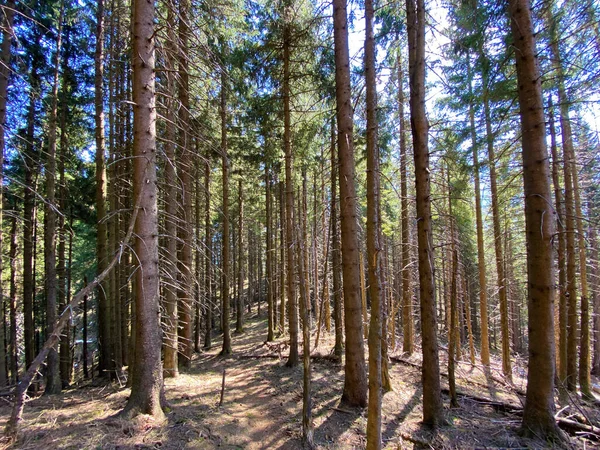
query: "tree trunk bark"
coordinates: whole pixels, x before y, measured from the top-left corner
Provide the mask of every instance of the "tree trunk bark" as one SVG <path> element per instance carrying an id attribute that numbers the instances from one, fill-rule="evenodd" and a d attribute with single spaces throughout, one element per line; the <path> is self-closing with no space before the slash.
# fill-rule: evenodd
<path id="1" fill-rule="evenodd" d="M 178 225 L 178 239 L 180 243 L 180 255 L 178 263 L 180 282 L 178 293 L 179 335 L 179 353 L 181 357 L 179 364 L 186 369 L 190 369 L 193 350 L 192 317 L 192 306 L 193 298 L 192 294 L 193 278 L 193 232 L 192 228 L 193 218 L 193 184 L 192 175 L 195 166 L 190 128 L 190 102 L 188 64 L 188 52 L 189 30 L 188 17 L 190 6 L 189 0 L 180 0 L 179 5 L 179 27 L 178 32 L 179 54 L 179 79 L 178 90 L 180 106 L 178 113 L 179 133 L 179 155 L 178 166 L 182 189 L 181 196 L 181 221 Z"/>
<path id="2" fill-rule="evenodd" d="M 504 376 L 511 382 L 512 380 L 512 367 L 510 355 L 510 340 L 508 310 L 508 303 L 504 265 L 504 258 L 502 242 L 502 235 L 500 223 L 500 210 L 497 185 L 496 162 L 489 101 L 488 81 L 486 76 L 484 76 L 484 86 L 483 99 L 485 115 L 486 131 L 486 138 L 488 154 L 488 160 L 490 175 L 490 183 L 494 237 L 495 256 L 497 276 L 498 293 L 500 313 L 502 348 L 502 367 Z"/>
<path id="3" fill-rule="evenodd" d="M 559 435 L 554 416 L 554 331 L 553 316 L 554 282 L 552 241 L 554 234 L 554 217 L 551 208 L 551 195 L 549 183 L 549 171 L 540 73 L 536 56 L 535 38 L 528 0 L 509 0 L 508 5 L 515 51 L 522 134 L 522 146 L 527 246 L 529 345 L 529 364 L 526 399 L 523 417 L 522 429 L 525 433 L 537 436 L 554 437 Z"/>
<path id="4" fill-rule="evenodd" d="M 266 210 L 266 258 L 267 292 L 268 325 L 267 338 L 267 342 L 272 342 L 274 339 L 274 331 L 275 313 L 274 309 L 275 299 L 274 291 L 275 283 L 273 271 L 273 258 L 274 254 L 273 241 L 273 216 L 272 197 L 271 174 L 270 164 L 266 162 L 265 167 Z M 248 301 L 252 301 L 252 297 L 249 297 Z"/>
<path id="5" fill-rule="evenodd" d="M 291 368 L 299 364 L 298 345 L 298 307 L 295 286 L 294 255 L 297 250 L 294 240 L 294 193 L 293 170 L 293 158 L 291 142 L 290 83 L 290 59 L 291 33 L 287 9 L 284 13 L 283 48 L 283 61 L 284 69 L 282 90 L 284 117 L 284 149 L 285 165 L 286 213 L 285 228 L 286 232 L 287 280 L 287 287 L 290 345 L 289 357 L 286 365 Z"/>
<path id="6" fill-rule="evenodd" d="M 357 210 L 353 132 L 353 111 L 351 103 L 350 75 L 346 0 L 334 0 L 333 5 L 334 35 L 336 77 L 336 108 L 338 128 L 338 148 L 339 164 L 342 258 L 342 267 L 346 346 L 345 380 L 342 401 L 348 405 L 363 407 L 367 405 L 367 380 L 364 353 L 363 326 L 361 312 L 359 253 Z"/>
<path id="7" fill-rule="evenodd" d="M 122 414 L 127 418 L 141 413 L 153 416 L 161 421 L 165 419 L 161 403 L 164 394 L 161 355 L 161 333 L 159 319 L 158 216 L 157 197 L 156 154 L 155 62 L 154 28 L 155 7 L 153 2 L 135 1 L 133 13 L 133 100 L 134 107 L 133 176 L 133 183 L 136 212 L 134 249 L 140 267 L 135 273 L 135 314 L 136 318 L 135 357 L 131 393 Z"/>
<path id="8" fill-rule="evenodd" d="M 164 273 L 165 278 L 163 290 L 163 325 L 164 329 L 163 348 L 163 371 L 165 379 L 179 376 L 178 359 L 178 307 L 177 296 L 178 274 L 177 235 L 178 215 L 177 187 L 179 182 L 176 171 L 178 164 L 176 159 L 175 144 L 176 140 L 174 122 L 175 124 L 175 107 L 173 99 L 175 89 L 174 72 L 175 67 L 173 54 L 176 47 L 176 12 L 173 4 L 168 3 L 167 25 L 168 40 L 165 44 L 171 49 L 165 53 L 166 79 L 165 112 L 165 140 L 164 149 L 166 161 L 164 167 L 164 199 L 165 203 L 164 220 L 165 245 Z"/>
<path id="9" fill-rule="evenodd" d="M 222 290 L 221 288 L 223 341 L 221 355 L 228 355 L 232 354 L 230 328 L 230 304 L 229 285 L 230 275 L 229 270 L 230 236 L 229 207 L 229 164 L 227 134 L 227 76 L 224 64 L 221 68 L 221 92 L 220 96 L 221 130 L 222 179 L 222 199 L 223 221 L 223 233 L 221 259 L 222 259 Z"/>
<path id="10" fill-rule="evenodd" d="M 367 450 L 379 450 L 382 445 L 381 423 L 382 418 L 382 304 L 385 298 L 382 287 L 383 251 L 380 216 L 380 157 L 378 145 L 377 103 L 376 78 L 376 54 L 374 32 L 373 28 L 374 16 L 373 0 L 365 0 L 365 28 L 366 32 L 364 65 L 365 71 L 366 95 L 366 114 L 367 188 L 367 252 L 369 287 L 371 306 L 370 323 L 368 329 L 368 350 L 369 360 L 368 383 Z"/>
<path id="11" fill-rule="evenodd" d="M 414 326 L 412 306 L 410 259 L 410 237 L 408 203 L 407 174 L 408 174 L 407 161 L 406 131 L 404 109 L 404 73 L 402 65 L 401 51 L 399 48 L 397 61 L 398 71 L 398 99 L 399 115 L 400 165 L 401 203 L 401 250 L 402 302 L 403 344 L 403 352 L 410 355 L 414 352 Z"/>
<path id="12" fill-rule="evenodd" d="M 425 17 L 424 0 L 407 0 L 407 22 L 409 45 L 409 62 L 411 125 L 413 140 L 415 168 L 417 219 L 418 259 L 420 290 L 422 346 L 423 360 L 422 376 L 423 392 L 423 422 L 435 428 L 443 422 L 439 365 L 435 300 L 435 289 L 433 269 L 434 259 L 432 242 L 429 156 L 428 143 L 428 124 L 425 108 Z"/>
<path id="13" fill-rule="evenodd" d="M 334 353 L 335 357 L 341 360 L 344 345 L 343 326 L 343 299 L 341 295 L 342 284 L 341 279 L 340 243 L 338 227 L 337 174 L 339 169 L 338 166 L 338 160 L 336 152 L 335 123 L 332 118 L 331 134 L 332 132 L 331 153 L 331 217 L 332 261 L 332 292 L 334 308 L 334 328 L 335 336 Z"/>
<path id="14" fill-rule="evenodd" d="M 237 305 L 236 312 L 236 333 L 243 333 L 244 329 L 244 292 L 243 294 L 245 277 L 244 246 L 244 196 L 242 178 L 238 179 L 238 195 L 239 205 L 238 228 L 238 267 L 237 271 L 238 275 Z"/>
<path id="15" fill-rule="evenodd" d="M 3 38 L 0 50 L 0 151 L 0 186 L 4 186 L 4 155 L 6 144 L 5 130 L 8 87 L 8 83 L 10 72 L 11 49 L 15 4 L 15 0 L 8 0 L 5 5 L 2 23 L 2 34 Z M 11 368 L 11 378 L 15 379 L 16 375 L 16 322 L 15 329 L 11 328 L 10 332 L 11 336 L 8 347 L 9 351 L 9 362 L 8 366 Z M 6 361 L 4 349 L 1 349 L 0 358 L 0 385 L 5 386 L 7 382 L 5 369 Z M 3 189 L 0 189 L 0 249 L 2 248 L 3 238 L 3 222 L 4 208 Z M 4 311 L 4 294 L 5 290 L 2 281 L 3 261 L 0 256 L 0 298 L 3 299 L 0 305 Z M 0 336 L 5 336 L 5 317 L 2 317 L 0 325 Z M 11 325 L 12 323 L 12 301 L 10 305 L 11 315 Z M 15 336 L 14 342 L 12 336 L 13 332 Z"/>
<path id="16" fill-rule="evenodd" d="M 567 298 L 566 287 L 567 283 L 566 264 L 566 245 L 564 203 L 560 179 L 560 164 L 556 138 L 556 134 L 554 118 L 554 110 L 551 99 L 549 105 L 549 124 L 551 140 L 552 168 L 552 176 L 555 200 L 555 208 L 557 216 L 558 264 L 559 283 L 558 288 L 559 303 L 558 307 L 559 311 L 559 323 L 558 378 L 560 382 L 559 388 L 566 386 L 567 372 Z"/>
<path id="17" fill-rule="evenodd" d="M 479 148 L 477 144 L 477 140 L 473 99 L 472 77 L 470 63 L 470 57 L 468 56 L 469 97 L 471 100 L 469 103 L 469 114 L 473 160 L 474 184 L 476 211 L 477 255 L 478 254 L 479 296 L 481 336 L 481 361 L 484 366 L 488 367 L 490 364 L 489 341 L 488 320 L 487 276 L 486 275 L 485 250 L 483 230 L 483 224 L 481 198 L 480 177 Z"/>

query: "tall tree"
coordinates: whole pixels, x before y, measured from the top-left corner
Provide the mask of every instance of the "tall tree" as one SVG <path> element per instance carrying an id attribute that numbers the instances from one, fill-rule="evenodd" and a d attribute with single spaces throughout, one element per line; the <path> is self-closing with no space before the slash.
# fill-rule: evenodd
<path id="1" fill-rule="evenodd" d="M 10 72 L 11 50 L 15 4 L 15 0 L 7 0 L 6 7 L 3 12 L 2 29 L 2 43 L 0 49 L 0 148 L 0 186 L 4 186 L 4 155 L 6 144 L 6 135 L 5 131 L 8 87 L 9 76 Z M 4 211 L 3 204 L 4 200 L 3 193 L 3 189 L 0 189 L 0 248 L 2 248 L 3 238 L 3 221 Z M 0 301 L 0 332 L 3 337 L 5 334 L 4 300 Z M 11 338 L 8 347 L 16 356 L 16 323 L 14 331 L 11 322 Z M 16 357 L 9 353 L 9 365 L 11 368 L 11 377 L 15 379 L 16 373 Z M 2 283 L 3 261 L 0 256 L 0 298 L 4 299 L 4 292 L 6 291 Z M 0 363 L 0 385 L 3 386 L 8 382 L 5 378 L 5 371 L 1 369 L 6 359 L 4 358 Z M 0 359 L 6 355 L 2 355 L 3 349 L 0 349 Z M 12 317 L 12 301 L 11 303 L 11 319 Z M 12 337 L 13 332 L 15 338 L 13 341 Z"/>
<path id="2" fill-rule="evenodd" d="M 516 63 L 522 135 L 523 176 L 524 184 L 527 252 L 529 344 L 529 359 L 526 400 L 523 416 L 522 428 L 525 433 L 535 436 L 555 437 L 559 434 L 554 417 L 554 329 L 553 316 L 554 284 L 552 240 L 554 235 L 552 203 L 549 182 L 549 170 L 541 83 L 529 0 L 508 0 L 508 4 Z"/>
<path id="3" fill-rule="evenodd" d="M 179 336 L 179 342 L 181 359 L 179 362 L 182 367 L 189 369 L 191 365 L 191 359 L 193 351 L 192 326 L 192 313 L 193 261 L 193 232 L 192 228 L 193 220 L 193 173 L 194 169 L 192 136 L 189 125 L 190 115 L 189 68 L 189 14 L 190 4 L 188 0 L 180 0 L 179 5 L 179 18 L 178 41 L 179 45 L 178 60 L 178 93 L 180 106 L 178 112 L 178 134 L 179 153 L 178 166 L 182 189 L 180 207 L 181 220 L 178 226 L 178 238 L 180 245 L 178 264 L 180 283 L 178 292 Z"/>
<path id="4" fill-rule="evenodd" d="M 414 155 L 417 216 L 418 261 L 420 289 L 422 346 L 423 359 L 422 370 L 423 398 L 423 422 L 435 428 L 443 422 L 442 410 L 435 300 L 435 287 L 433 269 L 434 262 L 431 221 L 431 198 L 428 139 L 429 126 L 425 109 L 425 0 L 406 0 L 409 55 L 410 105 Z"/>
<path id="5" fill-rule="evenodd" d="M 165 154 L 164 193 L 165 208 L 164 215 L 164 232 L 166 236 L 164 267 L 165 276 L 163 300 L 164 310 L 164 329 L 163 356 L 164 376 L 168 378 L 178 376 L 178 313 L 177 290 L 178 263 L 177 246 L 177 214 L 178 210 L 177 193 L 177 183 L 175 141 L 175 129 L 172 125 L 175 121 L 175 107 L 172 96 L 175 86 L 174 55 L 176 43 L 176 13 L 173 3 L 169 2 L 167 6 L 167 31 L 168 35 L 167 50 L 165 56 L 166 78 L 165 83 L 167 91 L 165 98 L 165 108 L 164 115 L 167 122 L 164 149 Z"/>
<path id="6" fill-rule="evenodd" d="M 97 222 L 96 229 L 97 235 L 96 246 L 97 274 L 103 273 L 108 263 L 106 211 L 106 193 L 105 134 L 104 93 L 104 0 L 98 0 L 96 14 L 96 42 L 94 63 L 95 71 L 94 87 L 95 117 L 95 141 L 96 147 L 95 162 L 96 202 Z M 98 313 L 98 340 L 100 348 L 100 356 L 99 367 L 101 375 L 108 368 L 109 352 L 108 340 L 110 324 L 107 315 L 107 297 L 108 285 L 107 281 L 102 281 L 97 291 Z"/>
<path id="7" fill-rule="evenodd" d="M 365 0 L 365 28 L 366 32 L 364 65 L 365 71 L 367 118 L 366 142 L 367 158 L 367 251 L 369 290 L 371 305 L 371 312 L 368 338 L 369 358 L 367 444 L 367 449 L 375 450 L 381 448 L 382 364 L 382 304 L 385 300 L 382 292 L 383 250 L 380 217 L 380 190 L 379 173 L 380 169 L 378 139 L 377 106 L 375 42 L 374 31 L 374 11 L 373 0 Z"/>
<path id="8" fill-rule="evenodd" d="M 401 241 L 402 289 L 402 312 L 403 334 L 403 351 L 410 355 L 414 350 L 414 324 L 412 310 L 411 277 L 411 271 L 409 266 L 410 258 L 410 237 L 408 203 L 407 174 L 408 173 L 407 164 L 406 130 L 404 108 L 404 74 L 402 64 L 401 49 L 399 46 L 397 59 L 398 81 L 398 101 L 400 156 L 401 212 Z"/>
<path id="9" fill-rule="evenodd" d="M 283 19 L 283 73 L 282 88 L 284 123 L 285 190 L 285 241 L 287 261 L 287 278 L 288 320 L 290 348 L 287 366 L 294 367 L 299 363 L 298 342 L 298 306 L 295 288 L 295 266 L 294 258 L 296 251 L 294 236 L 294 198 L 293 161 L 291 127 L 290 88 L 290 67 L 291 31 L 291 5 L 287 0 L 284 4 Z"/>
<path id="10" fill-rule="evenodd" d="M 138 213 L 135 225 L 135 240 L 134 249 L 139 267 L 135 274 L 135 308 L 136 322 L 135 355 L 131 394 L 123 411 L 125 418 L 140 414 L 147 414 L 161 420 L 165 418 L 161 403 L 163 392 L 163 380 L 161 356 L 161 333 L 159 319 L 159 292 L 158 221 L 156 160 L 155 61 L 155 31 L 154 27 L 155 7 L 153 2 L 135 1 L 133 7 L 133 99 L 134 108 L 133 173 L 133 183 L 135 203 Z"/>
<path id="11" fill-rule="evenodd" d="M 221 355 L 227 355 L 232 354 L 230 328 L 230 300 L 229 287 L 230 275 L 229 271 L 230 237 L 229 196 L 229 164 L 227 130 L 227 75 L 225 65 L 225 61 L 223 61 L 221 67 L 220 109 L 221 121 L 221 147 L 222 169 L 222 212 L 223 216 L 222 245 L 221 260 L 222 258 L 222 274 L 221 295 L 222 307 L 223 341 Z"/>
<path id="12" fill-rule="evenodd" d="M 333 0 L 333 6 L 336 94 L 336 108 L 338 131 L 338 144 L 340 195 L 341 238 L 342 246 L 342 265 L 346 351 L 345 377 L 342 401 L 350 405 L 364 407 L 367 402 L 367 380 L 364 356 L 363 326 L 361 312 L 359 253 L 356 191 L 355 184 L 355 169 L 353 131 L 353 110 L 351 102 L 350 74 L 346 0 Z"/>
<path id="13" fill-rule="evenodd" d="M 62 25 L 64 14 L 64 1 L 61 0 L 56 39 L 56 49 L 51 97 L 51 104 L 49 113 L 48 146 L 45 169 L 46 183 L 46 189 L 44 241 L 45 279 L 46 311 L 46 333 L 50 334 L 56 322 L 57 312 L 57 287 L 56 250 L 56 230 L 57 226 L 56 213 L 56 159 L 57 137 L 58 100 L 62 38 Z M 47 381 L 45 393 L 50 394 L 59 394 L 62 388 L 59 370 L 59 355 L 55 349 L 51 349 L 48 354 L 47 367 Z"/>

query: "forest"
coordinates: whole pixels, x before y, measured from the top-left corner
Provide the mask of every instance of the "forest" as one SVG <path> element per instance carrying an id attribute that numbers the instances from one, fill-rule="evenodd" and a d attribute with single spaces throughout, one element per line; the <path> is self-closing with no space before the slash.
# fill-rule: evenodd
<path id="1" fill-rule="evenodd" d="M 594 0 L 360 0 L 0 0 L 0 427 L 0 448 L 39 449 L 127 448 L 208 449 L 594 448 L 600 445 L 600 118 L 600 3 Z"/>

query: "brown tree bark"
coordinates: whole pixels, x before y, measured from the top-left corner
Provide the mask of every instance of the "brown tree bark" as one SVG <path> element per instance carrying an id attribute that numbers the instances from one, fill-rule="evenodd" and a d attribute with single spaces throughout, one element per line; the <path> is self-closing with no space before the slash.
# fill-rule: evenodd
<path id="1" fill-rule="evenodd" d="M 189 0 L 179 0 L 179 21 L 178 38 L 179 48 L 178 61 L 179 67 L 178 74 L 179 78 L 178 91 L 180 106 L 178 113 L 179 134 L 178 139 L 179 149 L 178 172 L 181 182 L 181 205 L 180 210 L 181 220 L 178 226 L 178 237 L 180 244 L 178 265 L 180 278 L 180 285 L 178 291 L 178 304 L 179 324 L 178 328 L 179 340 L 179 353 L 181 357 L 179 364 L 186 369 L 190 369 L 193 350 L 193 327 L 192 308 L 193 298 L 192 294 L 193 280 L 193 232 L 192 228 L 193 220 L 193 180 L 194 162 L 192 140 L 190 129 L 190 100 L 188 67 L 189 39 L 190 34 L 188 21 L 190 6 Z"/>
<path id="2" fill-rule="evenodd" d="M 106 267 L 108 262 L 106 208 L 105 126 L 104 121 L 104 10 L 104 0 L 98 0 L 96 14 L 96 43 L 94 63 L 95 71 L 95 88 L 94 92 L 95 114 L 95 141 L 96 145 L 95 164 L 96 200 L 95 204 L 97 216 L 97 223 L 96 227 L 97 239 L 96 247 L 97 273 L 102 273 Z M 100 349 L 99 371 L 101 376 L 107 368 L 109 359 L 108 346 L 109 333 L 108 329 L 109 323 L 107 313 L 107 301 L 108 283 L 106 279 L 100 284 L 97 292 L 98 312 L 98 342 Z"/>
<path id="3" fill-rule="evenodd" d="M 397 65 L 398 75 L 398 95 L 400 155 L 401 215 L 401 252 L 402 302 L 403 344 L 403 351 L 409 355 L 413 354 L 414 348 L 414 325 L 412 305 L 410 258 L 410 237 L 408 203 L 407 174 L 408 174 L 407 161 L 406 130 L 404 108 L 404 73 L 402 65 L 401 53 L 401 49 L 398 49 Z"/>
<path id="4" fill-rule="evenodd" d="M 221 258 L 222 260 L 222 286 L 221 290 L 223 342 L 222 346 L 221 355 L 225 356 L 232 354 L 230 328 L 230 290 L 229 285 L 230 275 L 229 271 L 230 237 L 229 202 L 229 163 L 227 133 L 227 76 L 225 67 L 223 62 L 221 69 L 221 84 L 220 103 L 221 125 L 221 145 L 222 167 L 222 200 L 223 222 L 223 233 Z"/>
<path id="5" fill-rule="evenodd" d="M 477 144 L 477 140 L 473 99 L 472 78 L 470 63 L 470 57 L 468 57 L 469 99 L 469 114 L 473 160 L 474 186 L 475 195 L 476 215 L 477 248 L 478 260 L 479 290 L 480 321 L 481 331 L 481 361 L 484 366 L 490 366 L 488 318 L 487 279 L 486 273 L 485 252 L 481 198 L 480 177 L 479 148 Z"/>
<path id="6" fill-rule="evenodd" d="M 374 17 L 373 0 L 365 0 L 365 27 L 366 33 L 364 66 L 365 70 L 367 122 L 366 135 L 367 171 L 367 252 L 369 287 L 371 306 L 370 323 L 368 329 L 368 349 L 369 361 L 368 390 L 367 449 L 374 450 L 380 449 L 382 445 L 381 423 L 382 417 L 382 304 L 385 300 L 382 287 L 382 268 L 383 251 L 380 215 L 380 159 L 378 141 L 375 40 L 373 27 Z"/>
<path id="7" fill-rule="evenodd" d="M 435 301 L 435 289 L 433 269 L 434 261 L 431 222 L 431 199 L 428 140 L 428 122 L 425 109 L 425 9 L 424 0 L 407 0 L 407 22 L 409 49 L 410 103 L 415 168 L 417 220 L 418 259 L 420 288 L 422 349 L 423 357 L 422 375 L 423 393 L 423 423 L 436 428 L 443 420 L 442 411 Z"/>
<path id="8" fill-rule="evenodd" d="M 237 270 L 238 282 L 237 296 L 236 321 L 236 333 L 243 333 L 244 329 L 244 294 L 243 294 L 245 278 L 244 243 L 244 195 L 242 179 L 241 176 L 238 182 L 238 201 L 239 205 L 238 224 L 238 266 Z"/>
<path id="9" fill-rule="evenodd" d="M 174 125 L 176 121 L 174 113 L 176 109 L 172 96 L 175 91 L 174 71 L 175 67 L 173 54 L 176 47 L 176 12 L 172 3 L 168 1 L 167 24 L 168 41 L 165 43 L 168 49 L 165 53 L 166 80 L 165 109 L 164 113 L 166 125 L 164 149 L 166 161 L 164 167 L 164 200 L 165 204 L 164 219 L 165 246 L 164 271 L 165 276 L 162 301 L 164 310 L 163 319 L 164 334 L 163 343 L 163 371 L 165 379 L 179 376 L 178 357 L 178 302 L 177 296 L 178 274 L 177 235 L 178 215 L 177 187 L 179 182 L 176 171 L 178 165 L 175 149 L 176 138 Z"/>
<path id="10" fill-rule="evenodd" d="M 338 221 L 337 179 L 338 167 L 338 161 L 336 149 L 336 142 L 335 123 L 332 118 L 331 135 L 331 216 L 332 264 L 332 293 L 334 309 L 334 329 L 335 335 L 334 354 L 336 358 L 341 359 L 344 345 L 343 326 L 343 299 L 341 293 L 342 285 L 341 276 L 340 245 Z"/>
<path id="11" fill-rule="evenodd" d="M 272 342 L 274 338 L 275 312 L 274 310 L 275 300 L 275 291 L 274 293 L 275 283 L 273 265 L 274 248 L 273 247 L 273 217 L 271 175 L 271 167 L 268 161 L 265 165 L 265 179 L 266 201 L 266 259 L 267 293 L 267 309 L 268 319 L 267 342 Z M 250 302 L 252 298 L 250 296 L 248 300 Z"/>
<path id="12" fill-rule="evenodd" d="M 34 296 L 35 278 L 34 274 L 35 210 L 35 179 L 34 175 L 37 171 L 39 154 L 35 147 L 35 124 L 36 104 L 38 99 L 40 83 L 40 77 L 39 72 L 41 63 L 39 54 L 35 52 L 33 56 L 32 67 L 29 79 L 31 87 L 29 94 L 29 102 L 27 114 L 27 124 L 25 132 L 25 145 L 24 164 L 25 168 L 24 181 L 25 187 L 23 197 L 23 307 L 24 333 L 25 365 L 29 368 L 35 356 L 34 325 Z M 37 29 L 33 40 L 38 45 L 41 38 Z"/>
<path id="13" fill-rule="evenodd" d="M 289 342 L 290 348 L 289 355 L 286 365 L 291 368 L 299 364 L 298 343 L 298 304 L 295 289 L 294 255 L 297 250 L 294 239 L 294 193 L 293 170 L 293 158 L 291 142 L 290 82 L 290 58 L 291 36 L 289 12 L 289 7 L 286 2 L 284 7 L 283 42 L 283 64 L 284 68 L 282 88 L 284 120 L 284 142 L 286 206 L 285 217 L 287 269 L 287 288 L 289 327 Z"/>
<path id="14" fill-rule="evenodd" d="M 526 400 L 523 416 L 522 429 L 526 434 L 548 437 L 558 436 L 558 430 L 554 417 L 554 331 L 553 316 L 554 282 L 552 241 L 554 234 L 554 223 L 549 182 L 549 170 L 540 73 L 536 55 L 534 32 L 529 0 L 508 0 L 509 13 L 515 50 L 523 147 L 522 151 L 526 225 L 528 282 L 529 361 Z"/>
<path id="15" fill-rule="evenodd" d="M 567 326 L 566 265 L 566 245 L 564 203 L 560 179 L 560 163 L 557 145 L 553 105 L 550 99 L 549 106 L 549 123 L 551 142 L 552 166 L 552 177 L 554 190 L 555 208 L 557 216 L 558 264 L 559 283 L 558 286 L 559 331 L 558 360 L 558 377 L 561 384 L 565 385 L 567 377 Z"/>
<path id="16" fill-rule="evenodd" d="M 278 185 L 279 197 L 279 228 L 280 236 L 279 240 L 280 254 L 280 269 L 279 273 L 280 291 L 280 304 L 279 327 L 280 334 L 283 334 L 285 330 L 285 325 L 286 309 L 287 305 L 286 300 L 286 289 L 287 285 L 286 280 L 286 256 L 285 235 L 285 218 L 286 214 L 285 209 L 285 189 L 283 181 L 279 181 Z"/>
<path id="17" fill-rule="evenodd" d="M 342 264 L 346 350 L 345 379 L 342 401 L 348 405 L 364 407 L 367 403 L 367 380 L 364 356 L 363 326 L 361 313 L 359 253 L 357 210 L 353 132 L 353 114 L 351 98 L 349 56 L 346 0 L 334 0 L 333 5 L 336 94 L 336 107 L 338 130 L 338 142 L 342 255 Z"/>
<path id="18" fill-rule="evenodd" d="M 7 0 L 3 13 L 2 28 L 2 43 L 0 47 L 0 158 L 0 186 L 4 186 L 4 170 L 5 130 L 8 87 L 8 83 L 10 71 L 11 49 L 15 4 L 15 0 Z M 9 354 L 9 363 L 8 365 L 11 369 L 11 378 L 16 378 L 16 322 L 15 329 L 11 328 L 10 333 L 11 337 L 8 344 Z M 0 306 L 2 310 L 2 316 L 0 322 L 0 337 L 5 335 L 4 298 L 4 294 L 5 290 L 2 282 L 3 260 L 0 256 L 0 299 L 1 297 Z M 6 372 L 6 355 L 3 347 L 0 351 L 0 385 L 7 385 Z M 2 248 L 3 238 L 3 222 L 4 208 L 3 189 L 0 189 L 0 248 Z M 12 302 L 11 305 L 11 326 L 12 324 Z M 12 336 L 13 332 L 15 336 L 14 342 Z"/>
<path id="19" fill-rule="evenodd" d="M 212 275 L 212 254 L 213 250 L 212 241 L 211 211 L 210 207 L 211 193 L 210 188 L 211 158 L 211 152 L 208 146 L 205 157 L 204 176 L 205 208 L 204 213 L 205 243 L 205 294 L 206 306 L 204 348 L 209 350 L 212 346 L 212 337 L 214 301 Z"/>
<path id="20" fill-rule="evenodd" d="M 502 360 L 502 365 L 503 375 L 510 381 L 512 381 L 512 368 L 510 350 L 510 341 L 508 307 L 508 302 L 504 264 L 504 255 L 502 241 L 502 233 L 500 223 L 500 208 L 498 194 L 496 168 L 496 161 L 489 100 L 489 89 L 487 76 L 484 76 L 484 90 L 483 95 L 484 111 L 486 127 L 486 139 L 488 155 L 488 161 L 490 176 L 490 183 L 494 237 L 495 258 L 496 266 L 501 328 Z"/>
<path id="21" fill-rule="evenodd" d="M 154 2 L 135 1 L 133 8 L 133 102 L 134 106 L 133 177 L 134 198 L 138 199 L 136 203 L 135 239 L 134 248 L 139 267 L 135 274 L 135 310 L 136 320 L 135 357 L 131 393 L 122 414 L 127 418 L 141 413 L 150 415 L 161 421 L 165 418 L 161 403 L 163 392 L 163 381 L 161 355 L 161 333 L 159 319 L 158 217 L 157 196 L 156 155 L 155 61 L 154 21 L 155 13 Z"/>

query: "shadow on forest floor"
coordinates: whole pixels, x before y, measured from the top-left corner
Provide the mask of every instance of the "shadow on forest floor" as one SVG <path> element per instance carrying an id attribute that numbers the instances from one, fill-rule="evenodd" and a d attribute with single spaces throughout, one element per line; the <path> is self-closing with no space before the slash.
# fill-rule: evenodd
<path id="1" fill-rule="evenodd" d="M 190 370 L 176 378 L 165 380 L 166 395 L 170 405 L 167 424 L 159 424 L 144 416 L 128 421 L 113 417 L 126 403 L 129 390 L 116 384 L 81 383 L 58 396 L 36 398 L 26 403 L 22 439 L 13 447 L 23 449 L 216 449 L 301 449 L 302 367 L 286 368 L 287 347 L 284 335 L 272 343 L 266 343 L 266 318 L 252 317 L 246 324 L 244 333 L 232 335 L 233 356 L 219 357 L 222 342 L 219 335 L 214 335 L 212 348 L 195 355 Z M 519 405 L 518 388 L 509 389 L 499 376 L 498 361 L 494 360 L 491 371 L 486 373 L 481 367 L 462 362 L 457 365 L 457 389 L 466 396 L 460 396 L 460 408 L 444 409 L 449 425 L 442 427 L 435 433 L 422 426 L 420 355 L 416 353 L 409 357 L 396 358 L 389 368 L 394 390 L 384 395 L 382 410 L 382 428 L 385 448 L 434 448 L 438 449 L 544 447 L 544 443 L 526 441 L 517 435 L 520 417 L 492 409 L 472 397 L 491 397 L 498 401 Z M 312 385 L 314 439 L 318 449 L 363 449 L 366 442 L 366 410 L 351 410 L 339 405 L 344 375 L 343 365 L 329 358 L 334 341 L 333 333 L 321 333 L 320 346 L 313 350 Z M 0 405 L 0 427 L 4 424 L 10 412 L 8 404 Z M 223 404 L 219 407 L 223 370 L 226 374 Z M 446 364 L 444 351 L 440 352 L 442 373 Z M 572 440 L 573 446 L 583 448 L 582 440 Z M 523 380 L 515 376 L 515 386 L 523 386 Z M 587 411 L 595 421 L 599 412 Z"/>

